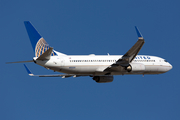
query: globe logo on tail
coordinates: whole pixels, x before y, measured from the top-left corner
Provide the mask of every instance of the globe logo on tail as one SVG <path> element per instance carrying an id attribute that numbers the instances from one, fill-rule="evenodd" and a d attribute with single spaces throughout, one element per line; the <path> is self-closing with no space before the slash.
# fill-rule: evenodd
<path id="1" fill-rule="evenodd" d="M 40 38 L 36 45 L 35 50 L 35 56 L 38 57 L 48 50 L 50 47 L 48 43 L 43 39 L 45 38 Z M 53 50 L 52 55 L 53 56 L 57 55 L 56 54 Z"/>

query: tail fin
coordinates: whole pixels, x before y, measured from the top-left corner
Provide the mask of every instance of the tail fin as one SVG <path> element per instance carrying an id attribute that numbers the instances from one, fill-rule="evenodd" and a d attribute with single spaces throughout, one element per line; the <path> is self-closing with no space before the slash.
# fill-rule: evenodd
<path id="1" fill-rule="evenodd" d="M 29 37 L 31 42 L 31 44 L 35 53 L 35 57 L 38 57 L 48 50 L 50 47 L 49 45 L 44 39 L 33 26 L 29 21 L 25 21 L 24 23 Z M 57 55 L 53 50 L 52 55 L 53 56 Z"/>

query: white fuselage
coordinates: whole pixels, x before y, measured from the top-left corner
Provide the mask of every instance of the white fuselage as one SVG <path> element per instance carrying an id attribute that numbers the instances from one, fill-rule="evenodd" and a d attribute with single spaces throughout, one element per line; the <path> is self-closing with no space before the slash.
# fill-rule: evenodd
<path id="1" fill-rule="evenodd" d="M 30 76 L 49 77 L 60 77 L 64 78 L 71 77 L 90 76 L 93 77 L 92 79 L 99 83 L 113 82 L 113 75 L 136 74 L 159 74 L 164 73 L 168 71 L 172 68 L 171 64 L 170 64 L 163 59 L 159 57 L 144 55 L 138 55 L 138 54 L 145 42 L 143 37 L 141 33 L 135 25 L 135 28 L 138 38 L 137 42 L 123 55 L 93 55 L 95 54 L 87 55 L 67 55 L 60 52 L 54 50 L 45 40 L 38 32 L 29 21 L 25 21 L 24 23 L 33 48 L 34 50 L 35 56 L 33 60 L 16 62 L 15 63 L 29 62 L 33 62 L 33 61 L 37 64 L 51 70 L 59 72 L 66 73 L 66 74 L 44 75 L 35 75 L 31 72 L 30 71 L 24 63 L 24 66 Z"/>
<path id="2" fill-rule="evenodd" d="M 103 75 L 107 74 L 114 75 L 135 74 L 157 74 L 164 73 L 168 71 L 173 68 L 172 67 L 171 64 L 170 64 L 163 59 L 159 57 L 144 55 L 137 55 L 136 57 L 131 63 L 133 67 L 133 71 L 129 72 L 122 67 L 121 66 L 116 68 L 116 69 L 111 70 L 110 72 L 107 70 L 106 69 L 112 67 L 110 66 L 118 60 L 118 59 L 122 57 L 122 55 L 97 55 L 91 54 L 93 55 L 82 55 L 76 56 L 78 55 L 55 56 L 51 56 L 51 58 L 52 59 L 43 61 L 34 59 L 36 62 L 38 64 L 48 69 L 49 69 L 60 72 L 70 74 L 82 74 L 87 75 L 85 74 L 98 75 Z"/>

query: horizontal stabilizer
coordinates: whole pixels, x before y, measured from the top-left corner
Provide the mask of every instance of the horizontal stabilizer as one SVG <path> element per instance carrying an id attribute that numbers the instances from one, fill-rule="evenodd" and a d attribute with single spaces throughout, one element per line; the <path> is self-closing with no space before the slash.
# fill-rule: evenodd
<path id="1" fill-rule="evenodd" d="M 31 62 L 35 62 L 32 60 L 28 60 L 30 61 L 22 61 L 10 62 L 6 62 L 6 64 L 19 63 L 24 63 Z"/>
<path id="2" fill-rule="evenodd" d="M 51 46 L 49 49 L 36 59 L 37 60 L 49 60 L 53 51 L 53 48 Z"/>

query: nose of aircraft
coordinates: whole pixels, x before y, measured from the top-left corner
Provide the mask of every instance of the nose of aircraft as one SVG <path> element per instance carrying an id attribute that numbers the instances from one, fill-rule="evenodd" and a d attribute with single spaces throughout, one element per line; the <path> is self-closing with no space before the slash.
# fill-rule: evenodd
<path id="1" fill-rule="evenodd" d="M 172 69 L 173 67 L 169 62 L 168 71 Z"/>

